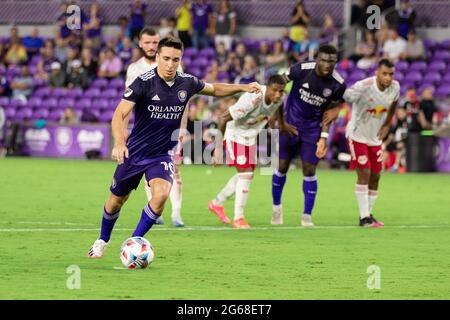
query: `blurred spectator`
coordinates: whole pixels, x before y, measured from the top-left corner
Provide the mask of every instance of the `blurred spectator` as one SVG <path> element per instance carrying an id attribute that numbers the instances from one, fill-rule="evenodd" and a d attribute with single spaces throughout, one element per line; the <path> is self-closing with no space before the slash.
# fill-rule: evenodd
<path id="1" fill-rule="evenodd" d="M 192 30 L 191 29 L 191 3 L 187 0 L 182 0 L 180 6 L 176 9 L 177 27 L 178 35 L 180 39 L 183 43 L 185 48 L 192 46 L 191 39 Z"/>
<path id="2" fill-rule="evenodd" d="M 67 41 L 62 38 L 59 37 L 55 39 L 55 44 L 54 55 L 59 62 L 63 64 L 65 64 L 67 60 L 68 57 L 69 47 L 67 43 Z"/>
<path id="3" fill-rule="evenodd" d="M 400 9 L 386 15 L 386 20 L 390 26 L 394 27 L 398 32 L 401 37 L 406 38 L 409 32 L 414 29 L 414 21 L 416 17 L 416 12 L 412 7 L 409 0 L 400 0 Z"/>
<path id="4" fill-rule="evenodd" d="M 240 60 L 235 52 L 230 52 L 228 56 L 227 62 L 226 65 L 221 67 L 221 71 L 226 71 L 229 75 L 231 79 L 235 79 L 237 75 L 241 74 L 242 66 Z"/>
<path id="5" fill-rule="evenodd" d="M 67 107 L 64 111 L 63 115 L 61 117 L 59 122 L 62 124 L 68 125 L 72 125 L 77 124 L 80 122 L 77 116 L 72 107 Z"/>
<path id="6" fill-rule="evenodd" d="M 74 60 L 71 64 L 71 72 L 68 74 L 67 79 L 67 87 L 70 88 L 78 87 L 84 89 L 88 86 L 88 77 L 86 71 L 82 68 L 82 64 L 80 60 Z"/>
<path id="7" fill-rule="evenodd" d="M 19 38 L 15 38 L 11 40 L 11 45 L 8 50 L 5 57 L 5 62 L 10 65 L 18 65 L 24 63 L 28 60 L 28 57 L 26 49 L 21 43 Z"/>
<path id="8" fill-rule="evenodd" d="M 90 49 L 86 48 L 84 48 L 81 53 L 81 60 L 83 69 L 86 71 L 89 80 L 91 81 L 97 76 L 98 64 L 97 60 L 94 58 L 92 54 Z"/>
<path id="9" fill-rule="evenodd" d="M 406 118 L 407 113 L 403 107 L 399 107 L 396 111 L 395 123 L 391 127 L 387 138 L 384 143 L 386 147 L 385 149 L 384 158 L 385 167 L 388 168 L 390 167 L 391 171 L 395 172 L 405 167 L 406 163 L 405 156 L 406 158 L 406 141 L 408 130 L 408 126 Z M 391 153 L 394 153 L 394 162 L 392 163 L 391 158 Z M 393 163 L 392 166 L 388 165 Z"/>
<path id="10" fill-rule="evenodd" d="M 419 120 L 420 106 L 420 102 L 417 97 L 416 90 L 413 86 L 407 90 L 403 103 L 399 104 L 406 110 L 407 114 L 408 132 L 421 132 L 421 126 Z"/>
<path id="11" fill-rule="evenodd" d="M 260 44 L 259 50 L 256 57 L 258 67 L 259 66 L 264 65 L 268 62 L 266 62 L 267 57 L 270 53 L 270 47 L 268 42 L 264 41 L 263 40 Z"/>
<path id="12" fill-rule="evenodd" d="M 236 22 L 237 20 L 236 13 L 230 9 L 229 0 L 221 0 L 219 3 L 219 8 L 218 12 L 214 13 L 214 20 L 215 42 L 216 48 L 219 43 L 223 42 L 227 51 L 231 50 L 232 40 L 235 35 L 236 31 Z"/>
<path id="13" fill-rule="evenodd" d="M 130 3 L 129 20 L 129 27 L 130 37 L 134 42 L 138 36 L 140 32 L 144 27 L 145 23 L 145 16 L 147 4 L 142 2 L 141 0 L 135 0 L 131 5 Z"/>
<path id="14" fill-rule="evenodd" d="M 21 66 L 21 73 L 19 77 L 14 78 L 10 86 L 12 90 L 12 98 L 15 99 L 20 99 L 26 102 L 33 89 L 33 79 L 31 75 L 30 76 L 28 68 L 26 65 L 22 65 L 24 66 Z"/>
<path id="15" fill-rule="evenodd" d="M 239 60 L 241 66 L 243 65 L 245 56 L 247 55 L 247 48 L 244 43 L 241 42 L 237 44 L 235 50 L 236 56 Z"/>
<path id="16" fill-rule="evenodd" d="M 296 43 L 294 44 L 292 52 L 293 52 L 293 55 L 297 61 L 301 62 L 309 59 L 309 53 L 318 49 L 319 45 L 318 41 L 314 40 L 315 39 L 310 39 L 309 34 L 309 32 L 306 28 L 304 31 L 304 40 Z"/>
<path id="17" fill-rule="evenodd" d="M 366 15 L 367 1 L 365 0 L 357 0 L 356 3 L 352 4 L 351 9 L 351 20 L 350 24 L 353 26 L 355 25 L 361 29 L 366 29 L 367 13 Z"/>
<path id="18" fill-rule="evenodd" d="M 121 60 L 124 67 L 125 68 L 130 64 L 132 56 L 133 45 L 130 39 L 126 37 L 122 41 L 119 45 L 118 48 L 118 55 Z"/>
<path id="19" fill-rule="evenodd" d="M 78 60 L 78 49 L 75 47 L 69 47 L 67 56 L 67 60 L 62 64 L 64 70 L 68 75 L 71 71 L 71 66 L 73 61 Z"/>
<path id="20" fill-rule="evenodd" d="M 22 42 L 26 49 L 28 56 L 31 57 L 39 53 L 41 48 L 44 46 L 44 42 L 42 38 L 39 35 L 39 29 L 34 27 L 30 35 L 30 36 L 25 37 Z"/>
<path id="21" fill-rule="evenodd" d="M 210 83 L 214 83 L 219 82 L 218 77 L 219 69 L 218 64 L 215 60 L 208 68 L 207 74 L 206 75 L 204 79 L 205 82 Z"/>
<path id="22" fill-rule="evenodd" d="M 102 22 L 103 18 L 99 14 L 99 5 L 95 2 L 91 4 L 89 17 L 86 22 L 83 26 L 84 33 L 87 38 L 92 39 L 94 47 L 98 49 L 101 45 L 101 34 Z"/>
<path id="23" fill-rule="evenodd" d="M 12 42 L 17 41 L 17 42 L 21 42 L 21 40 L 18 29 L 16 26 L 14 26 L 10 28 L 10 35 L 9 40 L 7 44 L 7 49 L 8 49 Z"/>
<path id="24" fill-rule="evenodd" d="M 276 40 L 273 45 L 273 49 L 272 53 L 269 53 L 266 58 L 266 63 L 271 64 L 277 64 L 282 62 L 286 60 L 287 57 L 283 47 L 283 44 L 281 40 Z"/>
<path id="25" fill-rule="evenodd" d="M 401 57 L 404 58 L 410 62 L 417 60 L 421 60 L 425 59 L 425 48 L 423 42 L 420 38 L 419 39 L 414 31 L 410 31 L 408 34 L 408 38 L 405 55 Z"/>
<path id="26" fill-rule="evenodd" d="M 254 57 L 250 55 L 246 55 L 244 59 L 244 62 L 241 73 L 236 77 L 235 82 L 235 83 L 246 84 L 256 81 L 256 77 L 258 70 L 256 62 Z"/>
<path id="27" fill-rule="evenodd" d="M 385 42 L 383 47 L 384 57 L 396 62 L 406 53 L 406 49 L 407 43 L 403 38 L 399 37 L 397 31 L 393 29 L 389 30 L 389 39 Z"/>
<path id="28" fill-rule="evenodd" d="M 324 17 L 324 21 L 321 29 L 320 30 L 320 34 L 319 36 L 321 39 L 326 38 L 330 38 L 330 39 L 335 36 L 338 32 L 338 30 L 335 26 L 334 21 L 331 15 L 327 13 Z"/>
<path id="29" fill-rule="evenodd" d="M 423 90 L 422 96 L 422 100 L 420 103 L 420 107 L 419 120 L 422 130 L 429 130 L 434 129 L 435 125 L 437 121 L 436 115 L 439 109 L 436 107 L 433 95 L 433 88 L 427 88 Z"/>
<path id="30" fill-rule="evenodd" d="M 205 0 L 196 0 L 196 2 L 191 6 L 193 24 L 193 28 L 192 43 L 194 47 L 198 49 L 205 48 L 210 46 L 210 39 L 208 35 L 211 31 L 212 21 L 212 14 L 213 10 L 211 5 Z"/>
<path id="31" fill-rule="evenodd" d="M 122 72 L 122 67 L 123 65 L 121 59 L 115 54 L 114 50 L 108 48 L 105 54 L 102 62 L 101 60 L 99 72 L 99 77 L 112 78 L 120 76 L 121 70 Z"/>
<path id="32" fill-rule="evenodd" d="M 173 21 L 172 19 L 162 18 L 160 20 L 160 26 L 158 30 L 158 32 L 160 36 L 161 39 L 168 36 L 175 36 L 175 32 L 176 30 L 174 24 L 173 26 Z"/>
<path id="33" fill-rule="evenodd" d="M 369 31 L 365 31 L 365 42 L 361 43 L 357 45 L 357 53 L 360 57 L 356 62 L 357 67 L 361 69 L 368 69 L 374 65 L 378 61 L 379 55 L 378 57 L 377 45 L 374 33 Z"/>
<path id="34" fill-rule="evenodd" d="M 119 33 L 133 40 L 133 39 L 131 36 L 129 25 L 129 21 L 127 17 L 125 16 L 120 16 L 118 20 L 119 27 L 120 29 Z"/>
<path id="35" fill-rule="evenodd" d="M 54 46 L 52 41 L 51 40 L 47 40 L 44 44 L 44 48 L 41 49 L 41 56 L 39 60 L 38 60 L 36 77 L 40 79 L 47 80 L 48 80 L 49 73 L 51 72 L 51 64 L 57 60 L 54 55 Z"/>
<path id="36" fill-rule="evenodd" d="M 142 53 L 140 48 L 138 47 L 133 47 L 132 54 L 131 63 L 133 63 L 137 61 L 142 58 Z"/>
<path id="37" fill-rule="evenodd" d="M 216 60 L 220 66 L 226 63 L 228 55 L 228 53 L 225 47 L 224 43 L 220 42 L 216 47 Z"/>
<path id="38" fill-rule="evenodd" d="M 51 65 L 51 73 L 49 77 L 49 86 L 52 87 L 65 87 L 66 81 L 66 76 L 65 72 L 61 70 L 61 64 L 58 62 L 53 62 Z"/>
<path id="39" fill-rule="evenodd" d="M 9 84 L 6 78 L 2 75 L 0 75 L 0 96 L 10 96 L 11 92 L 10 91 Z"/>
<path id="40" fill-rule="evenodd" d="M 305 38 L 305 31 L 308 27 L 310 19 L 310 15 L 305 9 L 302 1 L 297 1 L 296 5 L 293 12 L 291 16 L 291 22 L 290 37 L 291 41 L 296 42 L 303 41 Z"/>

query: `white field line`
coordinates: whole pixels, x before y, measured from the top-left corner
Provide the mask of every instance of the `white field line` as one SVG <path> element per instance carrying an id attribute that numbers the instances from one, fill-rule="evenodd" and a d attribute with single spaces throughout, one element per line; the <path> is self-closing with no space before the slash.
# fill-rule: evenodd
<path id="1" fill-rule="evenodd" d="M 344 225 L 340 226 L 316 226 L 312 228 L 306 228 L 299 226 L 279 226 L 257 227 L 253 227 L 249 230 L 239 230 L 228 227 L 195 226 L 191 227 L 176 228 L 174 227 L 165 227 L 157 226 L 152 228 L 152 232 L 167 231 L 172 232 L 195 231 L 241 231 L 246 232 L 272 230 L 299 230 L 306 229 L 310 230 L 319 229 L 335 229 L 339 230 L 360 229 L 360 226 L 347 226 Z M 0 228 L 0 232 L 99 232 L 100 227 L 99 225 L 94 228 Z M 446 229 L 450 228 L 450 224 L 443 224 L 441 225 L 400 225 L 386 226 L 381 229 Z M 134 229 L 128 228 L 122 228 L 118 227 L 113 230 L 118 231 L 134 231 Z"/>

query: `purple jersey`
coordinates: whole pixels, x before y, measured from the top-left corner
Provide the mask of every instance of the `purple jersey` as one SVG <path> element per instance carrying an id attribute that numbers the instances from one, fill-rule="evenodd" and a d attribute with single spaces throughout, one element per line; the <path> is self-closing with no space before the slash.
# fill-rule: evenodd
<path id="1" fill-rule="evenodd" d="M 310 62 L 308 63 L 297 63 L 290 68 L 287 74 L 288 78 L 293 81 L 292 89 L 287 99 L 285 110 L 285 121 L 297 127 L 300 132 L 310 131 L 314 136 L 319 134 L 322 118 L 324 112 L 332 101 L 343 101 L 343 96 L 346 86 L 342 77 L 335 70 L 330 77 L 320 77 L 315 73 L 316 62 Z"/>
<path id="2" fill-rule="evenodd" d="M 191 97 L 202 90 L 205 86 L 204 82 L 191 75 L 177 72 L 174 82 L 170 85 L 158 75 L 156 69 L 152 69 L 138 77 L 126 90 L 122 99 L 135 103 L 134 109 L 135 115 L 135 123 L 131 133 L 127 141 L 127 147 L 129 151 L 129 155 L 128 164 L 135 165 L 145 165 L 154 158 L 168 154 L 177 145 L 177 140 L 172 138 L 173 132 L 180 128 L 182 116 L 187 103 Z"/>

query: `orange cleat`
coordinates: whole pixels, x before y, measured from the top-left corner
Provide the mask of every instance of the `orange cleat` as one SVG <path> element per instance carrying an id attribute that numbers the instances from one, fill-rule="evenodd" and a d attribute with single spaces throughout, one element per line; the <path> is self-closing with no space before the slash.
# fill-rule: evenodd
<path id="1" fill-rule="evenodd" d="M 225 215 L 225 209 L 223 206 L 215 205 L 214 205 L 213 201 L 209 201 L 208 204 L 208 209 L 215 215 L 225 224 L 230 224 L 231 222 L 229 218 Z"/>
<path id="2" fill-rule="evenodd" d="M 240 218 L 240 219 L 234 221 L 232 225 L 233 228 L 240 229 L 250 229 L 251 227 L 244 218 Z"/>

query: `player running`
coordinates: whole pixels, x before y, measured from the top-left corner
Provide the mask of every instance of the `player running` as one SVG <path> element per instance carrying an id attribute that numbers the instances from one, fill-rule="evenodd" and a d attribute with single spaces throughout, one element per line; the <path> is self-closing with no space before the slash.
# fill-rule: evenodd
<path id="1" fill-rule="evenodd" d="M 228 165 L 236 167 L 238 173 L 231 178 L 216 198 L 208 203 L 208 209 L 218 217 L 224 224 L 229 224 L 230 220 L 225 214 L 223 203 L 235 193 L 234 219 L 232 227 L 246 229 L 251 228 L 244 217 L 244 208 L 247 201 L 249 190 L 257 160 L 257 138 L 259 133 L 268 123 L 272 125 L 277 121 L 281 129 L 293 135 L 298 135 L 296 128 L 284 122 L 282 100 L 286 83 L 285 77 L 278 75 L 273 75 L 269 78 L 267 86 L 261 86 L 261 93 L 244 93 L 235 104 L 228 109 L 221 117 L 219 124 L 219 129 L 225 136 L 225 146 Z M 214 155 L 216 164 L 222 161 L 222 145 L 218 142 Z"/>
<path id="2" fill-rule="evenodd" d="M 169 195 L 173 179 L 174 170 L 173 159 L 170 153 L 177 144 L 172 138 L 173 133 L 180 128 L 183 113 L 190 98 L 197 93 L 215 96 L 226 96 L 241 92 L 260 92 L 260 86 L 256 83 L 245 85 L 216 83 L 212 84 L 205 83 L 192 75 L 180 73 L 176 71 L 181 61 L 183 50 L 183 44 L 178 38 L 166 37 L 159 42 L 156 56 L 157 68 L 141 75 L 128 87 L 115 111 L 112 121 L 112 132 L 115 143 L 112 153 L 113 158 L 117 160 L 118 165 L 114 174 L 110 189 L 111 193 L 104 206 L 100 237 L 94 243 L 87 255 L 91 258 L 101 258 L 110 239 L 114 225 L 118 218 L 122 207 L 127 200 L 132 190 L 137 188 L 143 174 L 151 189 L 152 197 L 142 211 L 141 218 L 132 236 L 144 236 L 162 214 L 165 203 Z M 135 124 L 129 137 L 125 139 L 126 124 L 125 120 L 134 109 L 135 116 Z"/>
<path id="3" fill-rule="evenodd" d="M 126 87 L 130 86 L 136 78 L 144 73 L 156 68 L 156 53 L 158 44 L 160 37 L 158 33 L 153 29 L 146 26 L 139 34 L 139 47 L 143 55 L 142 58 L 128 66 L 126 77 Z M 181 217 L 182 195 L 182 180 L 178 161 L 175 161 L 175 166 L 174 181 L 170 193 L 170 198 L 172 210 L 171 218 L 173 227 L 184 227 L 184 223 Z M 145 190 L 149 202 L 151 199 L 151 191 L 149 186 L 145 182 Z M 158 219 L 157 224 L 164 224 L 162 216 Z M 179 72 L 183 72 L 181 65 L 177 68 Z M 186 128 L 186 123 L 182 123 L 181 127 Z M 177 149 L 181 149 L 181 141 Z M 175 158 L 179 155 L 175 154 Z M 129 119 L 126 119 L 127 123 Z"/>
<path id="4" fill-rule="evenodd" d="M 283 218 L 281 201 L 282 193 L 286 180 L 286 174 L 292 159 L 299 154 L 302 161 L 303 179 L 304 207 L 301 225 L 305 227 L 314 227 L 311 217 L 318 188 L 317 184 L 316 169 L 319 159 L 325 157 L 327 149 L 326 144 L 329 127 L 332 121 L 337 118 L 340 104 L 344 101 L 342 97 L 346 88 L 344 80 L 334 69 L 337 62 L 337 49 L 330 45 L 321 45 L 319 49 L 315 62 L 297 63 L 290 68 L 286 75 L 289 80 L 293 80 L 293 85 L 287 100 L 285 110 L 285 118 L 287 122 L 295 126 L 300 134 L 292 136 L 287 133 L 280 133 L 279 157 L 279 167 L 274 172 L 272 179 L 273 210 L 271 223 L 275 225 L 283 224 Z"/>
<path id="5" fill-rule="evenodd" d="M 372 214 L 372 209 L 377 198 L 383 155 L 382 142 L 388 133 L 399 97 L 400 87 L 399 83 L 393 79 L 395 69 L 393 63 L 386 59 L 382 59 L 379 63 L 376 71 L 376 75 L 359 81 L 346 91 L 344 95 L 345 100 L 352 103 L 352 114 L 351 119 L 347 126 L 346 132 L 351 156 L 351 161 L 350 165 L 352 169 L 356 168 L 357 178 L 355 193 L 360 213 L 360 226 L 377 228 L 385 225 L 381 222 L 376 220 Z"/>

